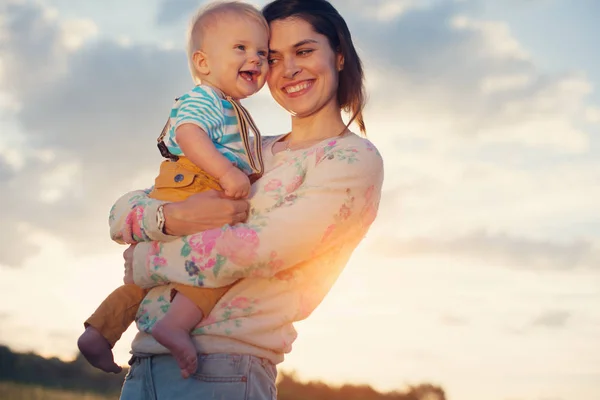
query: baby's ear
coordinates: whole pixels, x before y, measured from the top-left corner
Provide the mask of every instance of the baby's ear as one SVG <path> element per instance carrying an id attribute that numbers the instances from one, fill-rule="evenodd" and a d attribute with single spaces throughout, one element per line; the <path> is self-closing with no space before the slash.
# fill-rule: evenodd
<path id="1" fill-rule="evenodd" d="M 206 54 L 201 51 L 196 51 L 193 55 L 192 59 L 195 67 L 198 73 L 204 75 L 209 75 L 210 71 Z"/>

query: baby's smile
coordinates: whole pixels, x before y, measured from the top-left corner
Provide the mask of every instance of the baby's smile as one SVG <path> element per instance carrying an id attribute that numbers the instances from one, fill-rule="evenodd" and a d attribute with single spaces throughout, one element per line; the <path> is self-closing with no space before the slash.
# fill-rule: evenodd
<path id="1" fill-rule="evenodd" d="M 256 81 L 256 77 L 260 74 L 259 71 L 255 70 L 247 70 L 245 71 L 241 71 L 239 74 L 242 78 L 249 82 L 253 82 Z"/>

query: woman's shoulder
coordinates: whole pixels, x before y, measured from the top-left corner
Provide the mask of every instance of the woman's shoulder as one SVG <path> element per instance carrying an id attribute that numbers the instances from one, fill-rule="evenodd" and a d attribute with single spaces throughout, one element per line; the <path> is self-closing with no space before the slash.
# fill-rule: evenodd
<path id="1" fill-rule="evenodd" d="M 328 156 L 330 159 L 337 154 L 340 158 L 353 160 L 358 163 L 367 163 L 382 164 L 382 159 L 381 154 L 375 145 L 367 138 L 351 132 L 337 138 L 332 138 L 330 141 L 326 142 L 324 156 Z"/>
<path id="2" fill-rule="evenodd" d="M 322 178 L 327 177 L 330 179 L 341 179 L 361 177 L 360 181 L 371 182 L 379 181 L 383 175 L 383 161 L 381 155 L 374 144 L 369 140 L 353 133 L 348 133 L 340 137 L 332 138 L 324 142 L 305 153 L 305 164 L 307 172 L 311 171 L 315 173 L 312 177 L 318 176 Z"/>
<path id="3" fill-rule="evenodd" d="M 381 155 L 376 147 L 367 137 L 359 135 L 353 132 L 349 132 L 349 133 L 340 138 L 340 144 L 346 144 L 350 145 L 363 149 L 368 152 L 373 152 L 377 155 Z"/>

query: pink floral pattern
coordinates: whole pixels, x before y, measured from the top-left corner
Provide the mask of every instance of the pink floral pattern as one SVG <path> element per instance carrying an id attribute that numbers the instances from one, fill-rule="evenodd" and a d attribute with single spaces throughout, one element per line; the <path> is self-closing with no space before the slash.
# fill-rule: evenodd
<path id="1" fill-rule="evenodd" d="M 282 186 L 282 183 L 280 179 L 272 179 L 265 185 L 264 189 L 267 193 L 268 192 L 276 190 Z"/>
<path id="2" fill-rule="evenodd" d="M 194 252 L 199 256 L 203 256 L 210 255 L 214 248 L 218 238 L 223 234 L 217 230 L 209 230 L 196 235 L 190 236 L 188 242 L 191 249 Z"/>
<path id="3" fill-rule="evenodd" d="M 210 288 L 234 284 L 212 311 L 193 332 L 194 335 L 218 336 L 220 341 L 229 336 L 237 341 L 267 349 L 277 354 L 289 351 L 296 335 L 292 322 L 308 317 L 325 296 L 337 278 L 350 254 L 366 233 L 377 212 L 383 176 L 381 159 L 374 146 L 364 139 L 351 135 L 338 139 L 334 139 L 304 151 L 279 154 L 274 157 L 265 151 L 266 174 L 255 185 L 250 216 L 246 223 L 211 230 L 166 242 L 140 243 L 141 249 L 148 249 L 145 260 L 134 260 L 135 275 L 144 287 L 153 287 L 138 310 L 137 328 L 147 333 L 169 308 L 170 281 Z M 111 212 L 110 220 L 113 239 L 149 242 L 148 231 L 154 234 L 153 215 L 144 215 L 146 206 L 154 201 L 147 198 L 147 192 L 135 192 L 117 203 Z"/>
<path id="4" fill-rule="evenodd" d="M 216 250 L 221 255 L 237 265 L 246 267 L 254 263 L 257 257 L 257 249 L 260 244 L 259 236 L 255 230 L 245 227 L 240 227 L 234 229 L 230 228 L 224 231 L 224 232 L 216 242 Z"/>
<path id="5" fill-rule="evenodd" d="M 287 183 L 285 190 L 286 190 L 286 194 L 289 194 L 295 191 L 299 188 L 302 183 L 304 179 L 304 177 L 300 175 L 296 175 L 288 185 Z"/>
<path id="6" fill-rule="evenodd" d="M 142 229 L 143 217 L 143 207 L 139 206 L 133 208 L 132 212 L 128 214 L 126 221 L 126 226 L 129 228 L 124 231 L 123 240 L 127 243 L 136 243 L 144 238 L 144 234 Z"/>

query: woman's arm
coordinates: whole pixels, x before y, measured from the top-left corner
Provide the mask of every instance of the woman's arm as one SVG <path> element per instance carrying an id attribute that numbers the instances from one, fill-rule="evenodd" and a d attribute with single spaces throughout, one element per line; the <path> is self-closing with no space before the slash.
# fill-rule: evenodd
<path id="1" fill-rule="evenodd" d="M 134 251 L 134 281 L 140 286 L 147 287 L 163 281 L 177 282 L 199 286 L 216 287 L 227 285 L 240 278 L 257 276 L 268 277 L 348 242 L 357 245 L 374 219 L 378 207 L 383 176 L 382 160 L 374 148 L 363 146 L 359 148 L 333 148 L 319 159 L 304 182 L 300 183 L 302 178 L 290 183 L 286 187 L 276 180 L 266 183 L 265 188 L 279 197 L 279 202 L 266 213 L 253 213 L 246 224 L 227 226 L 180 238 L 167 243 L 140 243 Z"/>
<path id="2" fill-rule="evenodd" d="M 208 191 L 194 195 L 183 201 L 172 203 L 152 199 L 148 197 L 149 190 L 138 190 L 126 194 L 117 200 L 111 210 L 109 220 L 111 238 L 117 242 L 130 244 L 142 242 L 157 241 L 169 241 L 181 236 L 219 227 L 229 224 L 234 224 L 247 220 L 248 204 L 245 200 L 234 200 L 223 198 L 221 194 L 215 191 Z M 158 208 L 162 205 L 165 220 L 164 233 L 158 227 Z"/>

